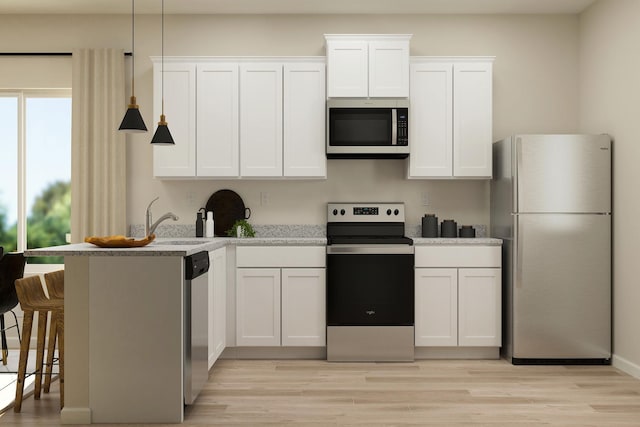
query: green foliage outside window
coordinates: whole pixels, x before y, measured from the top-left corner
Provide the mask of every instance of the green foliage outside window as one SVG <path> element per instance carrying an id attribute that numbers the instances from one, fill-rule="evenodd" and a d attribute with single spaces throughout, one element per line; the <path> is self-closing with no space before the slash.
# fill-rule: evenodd
<path id="1" fill-rule="evenodd" d="M 71 191 L 69 182 L 57 181 L 46 187 L 40 195 L 36 197 L 31 214 L 27 219 L 27 249 L 62 245 L 66 243 L 65 235 L 70 232 L 70 217 Z M 6 207 L 0 205 L 0 246 L 4 247 L 5 252 L 15 251 L 17 239 L 17 224 L 9 225 L 7 221 Z M 64 263 L 64 257 L 29 257 L 27 262 L 31 264 L 42 263 L 53 263 L 60 264 Z"/>

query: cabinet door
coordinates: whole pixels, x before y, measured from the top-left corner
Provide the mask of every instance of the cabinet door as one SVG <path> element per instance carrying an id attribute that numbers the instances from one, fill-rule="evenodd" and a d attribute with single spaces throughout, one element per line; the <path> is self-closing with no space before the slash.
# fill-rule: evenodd
<path id="1" fill-rule="evenodd" d="M 501 270 L 496 268 L 487 268 L 469 269 L 459 269 L 459 320 L 459 346 L 501 346 Z"/>
<path id="2" fill-rule="evenodd" d="M 297 64 L 284 64 L 284 119 L 283 123 L 284 165 L 284 176 L 299 177 L 326 177 L 325 131 L 326 99 L 325 94 L 325 63 L 301 63 Z"/>
<path id="3" fill-rule="evenodd" d="M 224 350 L 226 346 L 226 288 L 227 284 L 226 271 L 226 248 L 224 247 L 210 252 L 210 263 L 211 267 L 209 277 L 213 280 L 212 291 L 212 300 L 210 304 L 210 317 L 209 333 L 210 337 L 209 352 L 209 369 L 213 365 Z"/>
<path id="4" fill-rule="evenodd" d="M 197 175 L 209 177 L 237 177 L 239 173 L 239 133 L 238 107 L 239 95 L 238 64 L 232 63 L 197 64 L 197 85 L 198 89 L 197 106 Z"/>
<path id="5" fill-rule="evenodd" d="M 259 63 L 255 64 L 240 64 L 240 168 L 241 176 L 250 177 L 267 177 L 282 176 L 282 65 L 271 63 Z"/>
<path id="6" fill-rule="evenodd" d="M 454 86 L 453 119 L 454 175 L 462 177 L 478 177 L 491 178 L 492 174 L 492 64 L 488 62 L 465 62 L 455 64 L 453 82 Z"/>
<path id="7" fill-rule="evenodd" d="M 154 133 L 162 111 L 163 91 L 164 93 L 164 111 L 170 132 L 175 142 L 173 146 L 153 146 L 154 177 L 194 177 L 196 173 L 196 71 L 194 63 L 169 63 L 164 65 L 164 88 L 163 90 L 161 64 L 154 64 L 154 125 L 152 129 Z"/>
<path id="8" fill-rule="evenodd" d="M 327 84 L 327 97 L 368 97 L 368 42 L 364 41 L 332 41 L 327 43 L 327 65 L 328 69 Z"/>
<path id="9" fill-rule="evenodd" d="M 281 299 L 280 292 L 280 269 L 238 268 L 236 274 L 236 346 L 280 346 L 280 330 L 281 326 L 280 319 L 280 303 Z"/>
<path id="10" fill-rule="evenodd" d="M 409 97 L 409 41 L 371 41 L 369 44 L 369 84 L 368 97 Z"/>
<path id="11" fill-rule="evenodd" d="M 453 94 L 452 89 L 453 67 L 452 63 L 433 62 L 435 63 L 416 63 L 411 65 L 411 78 L 409 132 L 409 143 L 411 152 L 409 158 L 409 177 L 451 177 L 453 173 L 452 147 L 453 141 L 452 133 L 453 129 Z"/>
<path id="12" fill-rule="evenodd" d="M 424 268 L 416 268 L 415 273 L 415 346 L 458 346 L 458 269 Z"/>
<path id="13" fill-rule="evenodd" d="M 326 341 L 326 289 L 325 269 L 309 268 L 297 268 L 293 269 L 282 269 L 282 346 L 326 346 Z"/>

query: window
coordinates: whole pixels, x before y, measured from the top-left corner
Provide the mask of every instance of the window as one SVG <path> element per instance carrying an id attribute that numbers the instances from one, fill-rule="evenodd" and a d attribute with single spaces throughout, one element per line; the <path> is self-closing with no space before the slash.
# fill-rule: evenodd
<path id="1" fill-rule="evenodd" d="M 2 172 L 0 180 L 0 245 L 4 247 L 6 252 L 65 244 L 70 228 L 71 135 L 71 90 L 24 90 L 20 91 L 0 91 L 0 168 Z M 26 261 L 30 264 L 62 264 L 63 257 L 29 257 Z"/>

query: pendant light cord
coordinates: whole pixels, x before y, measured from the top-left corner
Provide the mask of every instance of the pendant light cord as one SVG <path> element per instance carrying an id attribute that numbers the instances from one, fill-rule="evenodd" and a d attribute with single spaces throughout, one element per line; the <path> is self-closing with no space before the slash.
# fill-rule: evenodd
<path id="1" fill-rule="evenodd" d="M 164 0 L 162 0 L 161 7 L 161 90 L 162 108 L 161 106 L 162 112 L 162 116 L 164 116 Z"/>
<path id="2" fill-rule="evenodd" d="M 135 96 L 135 85 L 134 81 L 135 59 L 134 53 L 135 49 L 135 0 L 132 0 L 132 90 L 132 96 Z"/>

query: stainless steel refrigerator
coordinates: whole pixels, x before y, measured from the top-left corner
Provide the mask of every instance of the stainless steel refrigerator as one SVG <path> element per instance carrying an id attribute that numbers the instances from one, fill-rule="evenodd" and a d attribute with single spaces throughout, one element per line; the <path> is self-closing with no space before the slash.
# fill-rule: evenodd
<path id="1" fill-rule="evenodd" d="M 597 363 L 610 363 L 611 353 L 611 141 L 608 135 L 516 135 L 493 144 L 493 179 L 491 185 L 491 236 L 503 239 L 503 355 L 514 364 Z"/>

